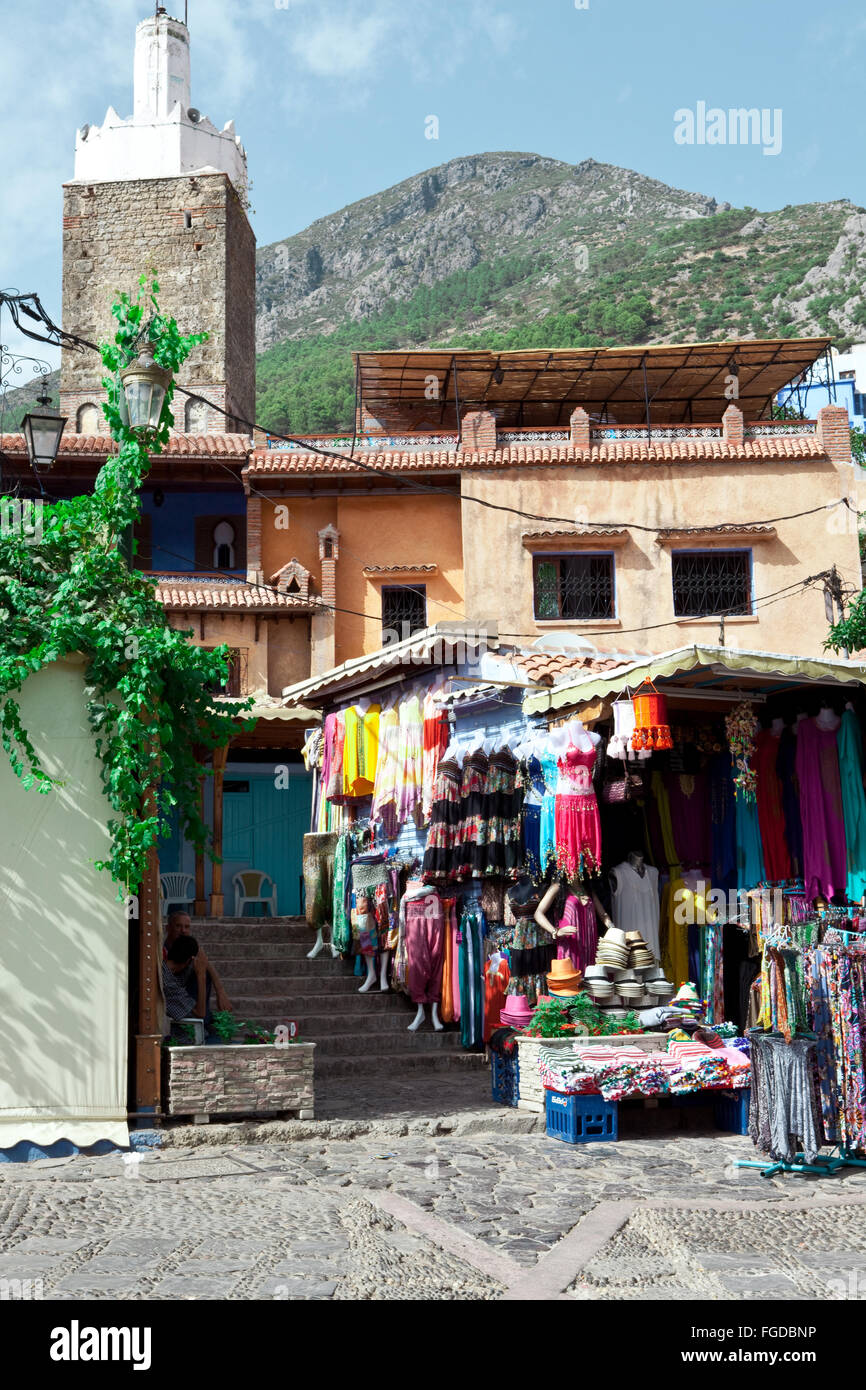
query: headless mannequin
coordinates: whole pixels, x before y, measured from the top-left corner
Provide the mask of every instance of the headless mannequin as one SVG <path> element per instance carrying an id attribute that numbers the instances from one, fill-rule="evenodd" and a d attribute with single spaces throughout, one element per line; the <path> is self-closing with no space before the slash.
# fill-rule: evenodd
<path id="1" fill-rule="evenodd" d="M 785 725 L 783 717 L 776 717 L 772 721 L 770 730 L 774 737 L 779 738 L 784 730 Z"/>
<path id="2" fill-rule="evenodd" d="M 306 959 L 315 959 L 322 951 L 325 945 L 323 936 L 323 932 L 320 927 L 316 935 L 316 939 L 312 948 L 307 954 Z M 339 951 L 331 943 L 331 955 L 335 958 L 339 955 Z"/>
<path id="3" fill-rule="evenodd" d="M 815 722 L 818 728 L 824 731 L 832 731 L 838 728 L 839 722 L 839 718 L 831 708 L 823 706 L 816 717 Z"/>
<path id="4" fill-rule="evenodd" d="M 407 1031 L 417 1032 L 425 1020 L 425 1007 L 424 1003 L 418 1003 L 415 1017 L 408 1026 Z M 437 1002 L 432 1002 L 431 1007 L 431 1021 L 435 1031 L 443 1031 L 444 1026 L 440 1020 Z M 407 890 L 414 887 L 422 886 L 419 881 L 410 879 L 406 886 Z"/>
<path id="5" fill-rule="evenodd" d="M 556 927 L 549 919 L 547 913 L 554 903 L 559 891 L 559 882 L 554 881 L 548 888 L 539 903 L 533 918 L 551 937 L 574 935 L 575 927 L 568 925 Z M 608 929 L 614 925 L 593 888 L 588 892 L 582 880 L 576 879 L 568 884 L 569 891 L 585 905 L 592 898 L 597 922 Z"/>

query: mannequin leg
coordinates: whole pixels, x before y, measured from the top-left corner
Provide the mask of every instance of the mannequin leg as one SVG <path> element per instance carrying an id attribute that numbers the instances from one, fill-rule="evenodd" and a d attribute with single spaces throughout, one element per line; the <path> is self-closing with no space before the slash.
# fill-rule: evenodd
<path id="1" fill-rule="evenodd" d="M 388 978 L 388 968 L 390 960 L 390 952 L 382 951 L 380 961 L 380 990 L 386 993 L 390 988 Z"/>
<path id="2" fill-rule="evenodd" d="M 317 933 L 315 942 L 312 948 L 307 954 L 307 959 L 315 959 L 321 952 L 324 948 L 324 942 L 322 929 L 320 928 Z"/>
<path id="3" fill-rule="evenodd" d="M 435 1001 L 431 1007 L 431 1020 L 435 1031 L 443 1031 L 444 1026 L 439 1017 L 439 1010 L 438 1005 Z"/>
<path id="4" fill-rule="evenodd" d="M 364 984 L 360 987 L 358 992 L 367 992 L 374 986 L 376 979 L 375 955 L 368 955 L 364 957 L 366 963 L 367 975 Z"/>
<path id="5" fill-rule="evenodd" d="M 416 1015 L 413 1021 L 408 1027 L 408 1031 L 416 1031 L 419 1029 L 425 1018 L 425 1009 L 423 1004 L 419 1004 L 418 1006 Z"/>

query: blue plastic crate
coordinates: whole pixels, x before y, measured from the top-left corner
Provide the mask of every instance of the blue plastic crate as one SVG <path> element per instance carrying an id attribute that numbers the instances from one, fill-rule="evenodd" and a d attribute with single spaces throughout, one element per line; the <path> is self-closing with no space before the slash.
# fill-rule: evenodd
<path id="1" fill-rule="evenodd" d="M 572 1144 L 614 1141 L 618 1138 L 618 1103 L 606 1101 L 599 1095 L 567 1095 L 547 1089 L 545 1095 L 546 1129 L 547 1135 Z"/>
<path id="2" fill-rule="evenodd" d="M 517 1107 L 519 1087 L 519 1064 L 516 1053 L 511 1057 L 491 1052 L 492 1098 L 495 1103 Z"/>
<path id="3" fill-rule="evenodd" d="M 750 1088 L 746 1087 L 735 1091 L 723 1091 L 716 1095 L 714 1102 L 716 1127 L 726 1132 L 741 1135 L 748 1135 L 748 1130 L 750 1103 Z"/>

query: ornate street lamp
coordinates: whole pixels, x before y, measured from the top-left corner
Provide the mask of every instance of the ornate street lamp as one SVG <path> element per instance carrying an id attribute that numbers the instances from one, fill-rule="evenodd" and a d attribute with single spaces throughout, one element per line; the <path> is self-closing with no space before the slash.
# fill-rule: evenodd
<path id="1" fill-rule="evenodd" d="M 155 364 L 152 346 L 145 344 L 136 361 L 120 372 L 125 397 L 130 429 L 145 437 L 158 429 L 166 392 L 172 380 L 171 372 Z"/>
<path id="2" fill-rule="evenodd" d="M 24 416 L 21 426 L 30 462 L 36 474 L 48 472 L 55 462 L 62 433 L 66 423 L 66 417 L 61 417 L 58 411 L 53 408 L 46 388 L 43 384 L 41 395 L 37 398 L 40 409 L 31 410 Z"/>

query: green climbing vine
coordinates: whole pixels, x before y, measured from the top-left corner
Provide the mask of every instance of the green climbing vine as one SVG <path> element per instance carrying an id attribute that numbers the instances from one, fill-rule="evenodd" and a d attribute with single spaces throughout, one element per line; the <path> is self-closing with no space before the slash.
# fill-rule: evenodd
<path id="1" fill-rule="evenodd" d="M 176 322 L 158 311 L 158 283 L 140 278 L 140 299 L 123 294 L 111 310 L 119 325 L 113 343 L 101 345 L 108 402 L 103 408 L 118 449 L 98 472 L 92 494 L 42 505 L 40 535 L 5 527 L 0 535 L 0 742 L 23 786 L 50 794 L 55 782 L 39 761 L 32 730 L 25 729 L 17 696 L 28 677 L 65 656 L 84 655 L 88 715 L 102 767 L 103 787 L 114 814 L 107 824 L 111 839 L 110 857 L 97 863 L 127 892 L 141 881 L 147 853 L 176 806 L 185 836 L 200 847 L 208 837 L 199 810 L 200 765 L 195 752 L 225 745 L 246 703 L 218 704 L 211 693 L 227 678 L 227 648 L 209 651 L 191 644 L 183 632 L 170 628 L 151 579 L 129 567 L 125 541 L 140 513 L 140 487 L 150 467 L 148 451 L 158 453 L 169 442 L 173 382 L 167 391 L 158 428 L 145 448 L 127 423 L 119 374 L 149 340 L 156 363 L 175 374 L 194 346 L 206 339 L 207 334 L 180 335 Z M 142 814 L 143 796 L 152 789 L 147 815 Z"/>

